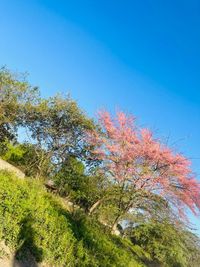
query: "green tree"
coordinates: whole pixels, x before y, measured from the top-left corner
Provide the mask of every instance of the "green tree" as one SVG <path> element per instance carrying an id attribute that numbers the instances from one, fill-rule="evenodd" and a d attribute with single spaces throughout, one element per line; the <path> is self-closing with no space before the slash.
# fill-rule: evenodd
<path id="1" fill-rule="evenodd" d="M 166 221 L 161 222 L 157 222 L 149 221 L 148 223 L 144 223 L 139 225 L 132 228 L 128 235 L 133 243 L 140 246 L 151 255 L 152 260 L 156 263 L 160 263 L 163 266 L 174 267 L 178 267 L 199 266 L 199 253 L 200 251 L 199 242 L 197 246 L 197 239 L 194 235 L 183 228 L 179 226 L 177 227 Z M 194 247 L 194 243 L 196 244 Z"/>
<path id="2" fill-rule="evenodd" d="M 23 123 L 26 112 L 25 111 L 39 99 L 38 89 L 35 87 L 31 87 L 27 81 L 25 74 L 20 74 L 22 75 L 12 73 L 4 67 L 0 69 L 0 142 L 7 140 L 5 139 L 11 140 L 16 139 L 17 135 L 17 128 Z"/>
<path id="3" fill-rule="evenodd" d="M 76 102 L 69 97 L 64 97 L 59 95 L 45 99 L 40 97 L 38 88 L 31 86 L 27 80 L 25 75 L 15 74 L 11 73 L 8 69 L 2 68 L 0 72 L 0 154 L 7 148 L 4 147 L 6 139 L 8 141 L 16 142 L 19 128 L 23 133 L 24 139 L 29 143 L 35 145 L 29 147 L 29 153 L 27 150 L 25 155 L 32 154 L 34 161 L 34 165 L 38 163 L 37 170 L 38 168 L 37 176 L 41 176 L 43 172 L 42 168 L 47 166 L 46 162 L 50 162 L 49 167 L 54 166 L 55 172 L 64 163 L 69 156 L 73 155 L 80 159 L 86 159 L 86 153 L 88 155 L 87 144 L 84 138 L 86 131 L 95 127 L 93 121 L 87 117 L 84 113 L 78 106 Z M 49 173 L 52 169 L 47 170 L 45 172 Z"/>
<path id="4" fill-rule="evenodd" d="M 22 143 L 22 144 L 15 142 L 15 143 L 7 141 L 6 141 L 2 143 L 3 149 L 4 150 L 1 150 L 0 156 L 11 164 L 17 167 L 22 170 L 25 174 L 27 176 L 36 177 L 42 177 L 44 178 L 51 174 L 48 172 L 53 168 L 51 161 L 47 158 L 45 157 L 46 153 L 45 151 L 40 148 L 36 145 L 27 143 Z"/>
<path id="5" fill-rule="evenodd" d="M 33 140 L 42 148 L 47 152 L 47 156 L 52 159 L 55 164 L 60 164 L 66 160 L 70 155 L 74 155 L 80 158 L 84 155 L 85 151 L 85 145 L 84 136 L 86 131 L 94 127 L 93 123 L 80 109 L 75 101 L 68 97 L 56 96 L 48 99 L 42 99 L 38 105 L 34 106 L 28 111 L 26 115 L 26 119 L 24 127 L 26 127 L 30 133 Z"/>
<path id="6" fill-rule="evenodd" d="M 98 175 L 92 174 L 87 173 L 84 164 L 74 156 L 70 156 L 62 165 L 62 166 L 55 176 L 54 178 L 55 184 L 57 187 L 60 195 L 67 198 L 84 209 L 87 213 L 91 207 L 102 194 L 103 190 L 106 186 L 104 178 Z"/>

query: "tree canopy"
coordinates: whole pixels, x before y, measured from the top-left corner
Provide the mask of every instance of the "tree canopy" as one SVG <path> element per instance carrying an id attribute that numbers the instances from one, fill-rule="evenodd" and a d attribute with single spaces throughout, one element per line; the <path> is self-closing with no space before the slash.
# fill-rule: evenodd
<path id="1" fill-rule="evenodd" d="M 156 195 L 161 196 L 165 201 L 166 205 L 170 206 L 172 210 L 177 211 L 182 218 L 186 215 L 186 208 L 188 208 L 195 214 L 200 211 L 200 184 L 195 178 L 190 168 L 190 163 L 183 155 L 173 152 L 170 148 L 163 144 L 158 139 L 154 138 L 152 132 L 148 129 L 136 127 L 134 116 L 128 116 L 122 112 L 118 112 L 116 118 L 112 118 L 108 112 L 104 111 L 99 113 L 99 123 L 101 126 L 102 131 L 93 130 L 88 132 L 87 140 L 90 144 L 93 150 L 94 158 L 101 161 L 101 172 L 120 187 L 120 193 L 118 199 L 119 211 L 118 220 L 122 214 L 136 208 L 144 208 L 146 201 L 154 200 Z M 125 202 L 122 200 L 126 198 Z"/>

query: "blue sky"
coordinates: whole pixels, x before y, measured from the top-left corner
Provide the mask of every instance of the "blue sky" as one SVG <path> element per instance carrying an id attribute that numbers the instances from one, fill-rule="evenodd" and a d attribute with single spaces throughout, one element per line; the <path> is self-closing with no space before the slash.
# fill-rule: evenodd
<path id="1" fill-rule="evenodd" d="M 35 85 L 39 85 L 44 96 L 51 95 L 59 91 L 70 94 L 90 116 L 95 116 L 96 111 L 100 108 L 106 108 L 113 112 L 117 108 L 134 114 L 137 118 L 140 125 L 149 127 L 164 140 L 169 139 L 169 143 L 178 151 L 182 152 L 193 161 L 193 168 L 199 180 L 200 166 L 200 47 L 200 2 L 196 0 L 173 0 L 165 1 L 155 0 L 133 1 L 129 0 L 119 1 L 97 1 L 34 0 L 30 1 L 0 0 L 0 65 L 7 65 L 11 70 L 26 71 L 30 72 L 30 81 Z M 193 219 L 200 230 L 200 220 Z"/>

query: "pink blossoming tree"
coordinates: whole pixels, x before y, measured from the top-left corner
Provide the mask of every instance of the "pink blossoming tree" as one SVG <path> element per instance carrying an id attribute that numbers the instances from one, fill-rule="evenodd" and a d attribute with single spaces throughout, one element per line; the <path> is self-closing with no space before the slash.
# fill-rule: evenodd
<path id="1" fill-rule="evenodd" d="M 118 112 L 116 118 L 112 118 L 108 112 L 104 111 L 99 113 L 99 121 L 102 131 L 89 131 L 87 140 L 93 148 L 93 152 L 94 158 L 101 161 L 101 170 L 105 176 L 109 178 L 112 182 L 120 187 L 121 193 L 119 197 L 119 207 L 122 206 L 120 202 L 123 196 L 129 192 L 128 200 L 126 200 L 126 204 L 123 208 L 123 212 L 119 213 L 114 223 L 113 228 L 118 223 L 123 213 L 135 208 L 142 206 L 144 201 L 150 200 L 152 196 L 158 196 L 165 200 L 176 213 L 183 218 L 187 218 L 185 213 L 188 207 L 196 216 L 200 210 L 200 184 L 195 178 L 190 168 L 190 163 L 185 157 L 180 154 L 175 153 L 169 148 L 158 140 L 154 138 L 151 131 L 147 129 L 142 129 L 135 126 L 135 117 L 128 116 L 122 112 Z M 91 209 L 92 212 L 102 200 L 98 200 Z"/>

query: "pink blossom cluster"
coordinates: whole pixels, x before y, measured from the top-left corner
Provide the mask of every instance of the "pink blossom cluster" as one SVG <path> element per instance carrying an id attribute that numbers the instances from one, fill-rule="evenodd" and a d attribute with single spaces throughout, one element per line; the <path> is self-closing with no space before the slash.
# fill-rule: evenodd
<path id="1" fill-rule="evenodd" d="M 137 190 L 143 190 L 158 194 L 173 204 L 173 207 L 177 208 L 180 214 L 184 217 L 185 213 L 184 209 L 187 206 L 195 215 L 200 209 L 200 184 L 195 178 L 190 168 L 190 161 L 180 154 L 174 152 L 169 148 L 158 140 L 154 138 L 152 132 L 148 129 L 136 127 L 134 116 L 129 116 L 122 112 L 118 112 L 116 118 L 112 118 L 106 110 L 99 113 L 99 123 L 102 128 L 101 133 L 95 130 L 88 132 L 87 140 L 94 148 L 93 153 L 95 158 L 102 161 L 102 168 L 105 174 L 110 176 L 116 184 L 125 182 Z"/>

